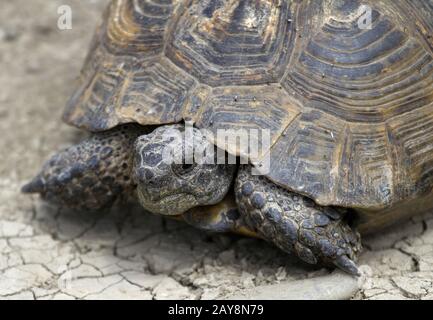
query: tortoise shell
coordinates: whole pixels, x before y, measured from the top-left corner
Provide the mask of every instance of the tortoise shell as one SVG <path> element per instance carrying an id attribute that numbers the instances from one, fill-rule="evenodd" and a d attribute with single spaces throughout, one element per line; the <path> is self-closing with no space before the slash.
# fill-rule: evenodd
<path id="1" fill-rule="evenodd" d="M 66 123 L 92 131 L 104 131 L 123 123 L 135 122 L 144 125 L 158 125 L 190 120 L 198 127 L 216 133 L 218 129 L 269 129 L 270 144 L 261 148 L 261 153 L 254 163 L 259 166 L 265 157 L 270 157 L 271 163 L 267 177 L 279 185 L 308 196 L 321 205 L 332 205 L 353 208 L 364 213 L 367 223 L 374 216 L 374 225 L 383 225 L 388 221 L 433 207 L 433 0 L 370 1 L 219 0 L 113 0 L 95 36 L 81 76 L 78 88 L 68 103 L 64 115 Z M 371 7 L 371 24 L 361 29 L 359 22 L 365 12 L 360 9 L 364 3 Z M 216 138 L 215 143 L 233 154 L 242 156 L 244 151 Z"/>

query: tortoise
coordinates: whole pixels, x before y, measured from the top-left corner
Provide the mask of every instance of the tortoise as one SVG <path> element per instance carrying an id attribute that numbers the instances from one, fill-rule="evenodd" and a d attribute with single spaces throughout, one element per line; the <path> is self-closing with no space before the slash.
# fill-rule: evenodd
<path id="1" fill-rule="evenodd" d="M 136 195 L 142 206 L 150 212 L 181 219 L 200 228 L 212 231 L 233 231 L 263 238 L 308 263 L 336 266 L 351 274 L 360 274 L 356 263 L 361 247 L 360 235 L 378 231 L 391 224 L 433 209 L 433 0 L 366 1 L 348 0 L 328 1 L 260 0 L 113 0 L 105 12 L 102 24 L 98 27 L 80 77 L 78 87 L 68 102 L 63 117 L 66 123 L 92 133 L 88 139 L 59 153 L 46 162 L 39 174 L 23 188 L 23 192 L 40 194 L 45 198 L 76 209 L 95 210 L 110 206 L 116 201 Z M 198 147 L 205 151 L 207 161 L 189 161 L 188 150 Z M 246 147 L 238 141 L 236 132 L 242 132 L 252 142 Z"/>

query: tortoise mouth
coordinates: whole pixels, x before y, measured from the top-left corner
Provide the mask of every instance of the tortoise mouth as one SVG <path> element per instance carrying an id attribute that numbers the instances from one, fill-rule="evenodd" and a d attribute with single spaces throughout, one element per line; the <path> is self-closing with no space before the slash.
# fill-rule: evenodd
<path id="1" fill-rule="evenodd" d="M 170 194 L 162 196 L 155 200 L 154 201 L 162 203 L 165 202 L 175 202 L 180 200 L 184 197 L 189 197 L 195 201 L 195 196 L 191 194 L 187 193 L 172 193 L 174 194 Z"/>
<path id="2" fill-rule="evenodd" d="M 180 191 L 178 190 L 170 192 L 166 192 L 158 193 L 161 189 L 157 189 L 153 190 L 156 192 L 149 192 L 149 188 L 146 189 L 148 190 L 140 190 L 144 193 L 146 193 L 147 197 L 153 202 L 162 202 L 177 201 L 181 199 L 183 198 L 181 197 L 190 197 L 194 199 L 196 202 L 196 197 L 193 193 L 185 191 Z"/>
<path id="3" fill-rule="evenodd" d="M 154 197 L 150 195 L 148 191 L 142 190 L 139 187 L 137 191 L 140 201 L 141 205 L 147 210 L 155 214 L 159 214 L 168 216 L 172 216 L 182 214 L 188 210 L 198 205 L 198 202 L 194 194 L 189 193 L 179 192 L 169 193 L 161 195 Z"/>

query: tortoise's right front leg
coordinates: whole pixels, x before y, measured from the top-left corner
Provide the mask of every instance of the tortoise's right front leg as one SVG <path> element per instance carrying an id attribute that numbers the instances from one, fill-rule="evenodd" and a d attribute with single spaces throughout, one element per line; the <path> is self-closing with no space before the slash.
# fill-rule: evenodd
<path id="1" fill-rule="evenodd" d="M 133 145 L 138 136 L 150 130 L 133 124 L 120 126 L 105 132 L 91 134 L 89 138 L 58 153 L 45 163 L 39 174 L 30 182 L 21 189 L 25 193 L 39 193 L 45 199 L 74 209 L 95 210 L 109 206 L 120 196 L 129 196 L 135 189 L 131 175 L 132 167 Z"/>
<path id="2" fill-rule="evenodd" d="M 277 186 L 265 177 L 252 175 L 248 166 L 242 166 L 239 171 L 235 186 L 236 198 L 240 211 L 243 215 L 244 221 L 261 236 L 278 246 L 282 250 L 295 255 L 309 264 L 317 264 L 334 265 L 351 274 L 359 274 L 355 261 L 361 248 L 360 238 L 356 231 L 352 230 L 344 219 L 344 213 L 335 208 L 318 206 L 310 199 Z"/>

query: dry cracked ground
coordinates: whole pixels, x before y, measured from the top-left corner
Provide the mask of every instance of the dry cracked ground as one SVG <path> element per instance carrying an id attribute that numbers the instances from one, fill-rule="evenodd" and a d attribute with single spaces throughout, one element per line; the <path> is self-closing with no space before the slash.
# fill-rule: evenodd
<path id="1" fill-rule="evenodd" d="M 64 103 L 71 93 L 94 29 L 107 0 L 0 0 L 0 228 L 0 299 L 102 299 L 106 298 L 147 299 L 205 299 L 222 298 L 270 285 L 277 285 L 281 288 L 295 280 L 325 275 L 330 272 L 323 269 L 313 269 L 292 259 L 263 241 L 228 235 L 211 235 L 191 228 L 183 224 L 147 214 L 132 204 L 118 207 L 103 213 L 70 212 L 62 208 L 51 206 L 36 198 L 20 194 L 20 186 L 35 173 L 43 161 L 53 152 L 78 140 L 82 133 L 61 123 L 60 118 Z M 433 215 L 425 215 L 364 240 L 365 250 L 361 258 L 361 264 L 366 265 L 366 281 L 352 299 L 433 299 Z M 64 3 L 70 5 L 73 11 L 73 30 L 63 31 L 57 29 L 57 8 Z M 273 290 L 268 298 L 275 299 L 282 297 L 280 290 Z"/>

